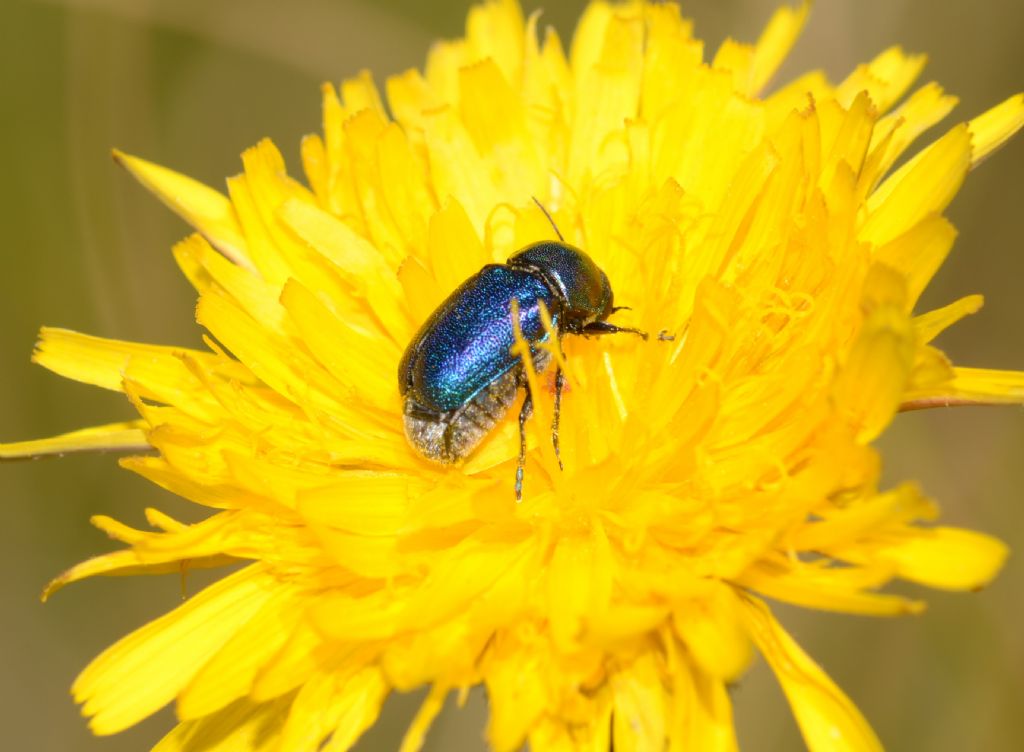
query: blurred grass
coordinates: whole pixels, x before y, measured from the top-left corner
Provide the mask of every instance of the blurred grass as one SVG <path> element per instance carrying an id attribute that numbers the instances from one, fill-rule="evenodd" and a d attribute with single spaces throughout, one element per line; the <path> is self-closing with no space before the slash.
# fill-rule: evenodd
<path id="1" fill-rule="evenodd" d="M 464 3 L 389 2 L 136 0 L 4 0 L 0 9 L 0 83 L 5 180 L 0 183 L 4 238 L 0 284 L 0 439 L 35 437 L 133 414 L 123 398 L 61 380 L 27 362 L 40 324 L 64 326 L 102 335 L 163 343 L 197 345 L 192 293 L 173 265 L 168 250 L 187 228 L 113 165 L 108 150 L 115 145 L 217 185 L 239 169 L 238 153 L 264 135 L 274 138 L 297 175 L 299 137 L 319 128 L 319 84 L 371 67 L 378 80 L 422 61 L 431 39 L 461 33 Z M 109 740 L 91 738 L 67 694 L 71 680 L 88 659 L 119 636 L 179 602 L 177 577 L 104 579 L 71 587 L 44 607 L 37 602 L 42 585 L 62 568 L 111 547 L 86 523 L 90 514 L 103 513 L 141 524 L 143 507 L 153 505 L 189 519 L 196 511 L 115 466 L 114 457 L 98 456 L 2 466 L 0 480 L 5 507 L 0 563 L 5 574 L 0 683 L 4 750 L 145 750 L 173 720 L 168 712 Z M 1024 565 L 1014 556 L 995 585 L 976 595 L 925 593 L 931 609 L 919 619 L 871 620 L 783 609 L 784 622 L 858 703 L 890 748 L 924 750 L 1024 750 L 1024 607 Z M 809 27 L 781 77 L 821 66 L 835 79 L 893 42 L 931 55 L 926 75 L 962 98 L 954 118 L 965 119 L 1024 87 L 1020 32 L 1024 27 L 1024 4 L 1011 0 L 972 7 L 947 1 L 818 2 Z M 973 291 L 986 294 L 987 308 L 946 335 L 939 344 L 963 364 L 1024 368 L 1024 305 L 1020 292 L 1024 261 L 1024 140 L 1019 138 L 970 177 L 950 213 L 962 236 L 924 299 L 925 308 Z M 1009 407 L 902 415 L 883 439 L 887 484 L 914 477 L 941 502 L 947 521 L 998 534 L 1017 551 L 1024 549 L 1024 412 Z M 736 711 L 744 750 L 800 749 L 796 728 L 769 673 L 759 665 L 736 689 Z M 729 34 L 752 41 L 775 4 L 761 0 L 686 3 L 710 49 Z M 486 708 L 478 693 L 464 712 L 443 715 L 431 737 L 432 749 L 478 749 Z M 398 697 L 362 747 L 393 750 L 414 702 Z M 582 2 L 552 4 L 543 17 L 567 37 Z"/>

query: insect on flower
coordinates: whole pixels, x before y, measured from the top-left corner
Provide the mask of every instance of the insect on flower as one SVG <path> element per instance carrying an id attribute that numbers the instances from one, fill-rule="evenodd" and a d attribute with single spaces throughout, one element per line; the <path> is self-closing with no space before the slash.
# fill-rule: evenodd
<path id="1" fill-rule="evenodd" d="M 519 414 L 520 443 L 515 485 L 516 499 L 521 500 L 526 447 L 525 425 L 532 412 L 532 399 L 522 358 L 514 353 L 516 323 L 529 346 L 533 366 L 538 373 L 549 365 L 550 353 L 539 346 L 550 337 L 542 319 L 542 307 L 550 313 L 552 325 L 559 339 L 566 334 L 589 335 L 630 332 L 647 339 L 646 332 L 611 324 L 606 319 L 617 310 L 608 277 L 584 251 L 566 243 L 552 220 L 559 241 L 537 241 L 513 254 L 505 264 L 488 264 L 462 284 L 431 314 L 407 347 L 398 367 L 399 390 L 402 395 L 405 433 L 412 446 L 428 459 L 443 463 L 456 463 L 468 456 L 497 423 L 507 414 L 520 388 L 527 392 Z M 556 365 L 552 442 L 559 456 L 558 428 L 565 373 Z M 550 221 L 547 210 L 537 202 Z"/>
<path id="2" fill-rule="evenodd" d="M 75 680 L 72 692 L 96 734 L 117 734 L 173 702 L 179 722 L 155 748 L 161 752 L 345 752 L 376 722 L 390 694 L 429 688 L 401 746 L 417 752 L 452 692 L 485 691 L 492 750 L 736 750 L 732 687 L 759 653 L 778 679 L 809 750 L 879 750 L 882 744 L 853 702 L 789 633 L 770 602 L 877 618 L 920 613 L 924 601 L 884 589 L 895 579 L 956 592 L 980 590 L 997 575 L 1009 550 L 997 537 L 936 523 L 937 507 L 914 482 L 885 486 L 877 439 L 906 410 L 951 405 L 1024 404 L 1024 371 L 960 366 L 934 344 L 939 334 L 982 305 L 974 294 L 931 308 L 922 296 L 957 238 L 944 214 L 969 173 L 1024 127 L 1023 93 L 919 143 L 956 103 L 936 82 L 911 89 L 925 59 L 890 47 L 837 83 L 818 70 L 768 87 L 805 23 L 810 3 L 778 9 L 753 45 L 728 39 L 710 56 L 675 2 L 592 1 L 568 46 L 513 0 L 489 0 L 469 12 L 465 37 L 432 45 L 425 67 L 390 77 L 382 91 L 369 73 L 323 88 L 323 132 L 302 140 L 303 181 L 289 174 L 283 153 L 267 139 L 247 150 L 226 194 L 153 162 L 118 152 L 115 159 L 197 230 L 175 247 L 174 257 L 197 292 L 202 347 L 152 345 L 44 327 L 32 360 L 59 375 L 126 395 L 135 417 L 41 439 L 0 443 L 0 460 L 100 450 L 125 452 L 119 464 L 196 505 L 193 523 L 148 509 L 149 531 L 99 514 L 92 521 L 122 546 L 65 570 L 44 594 L 89 577 L 224 568 L 223 577 L 106 649 Z M 545 434 L 524 504 L 507 499 L 516 407 L 520 421 L 516 493 L 522 495 L 526 419 L 535 411 Z M 516 210 L 528 195 L 552 207 L 586 253 L 547 230 L 541 214 Z M 584 342 L 582 337 L 624 331 L 656 338 Z M 612 287 L 637 316 L 614 315 Z M 552 378 L 552 417 L 544 388 L 534 369 Z M 575 389 L 559 425 L 560 396 Z"/>

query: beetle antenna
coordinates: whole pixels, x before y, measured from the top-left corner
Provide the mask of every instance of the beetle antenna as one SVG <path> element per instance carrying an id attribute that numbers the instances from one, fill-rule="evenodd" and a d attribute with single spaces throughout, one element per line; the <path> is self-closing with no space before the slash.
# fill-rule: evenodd
<path id="1" fill-rule="evenodd" d="M 531 196 L 532 199 L 544 214 L 553 228 L 560 241 L 564 243 L 565 240 L 554 221 L 551 215 L 541 202 L 534 196 Z"/>

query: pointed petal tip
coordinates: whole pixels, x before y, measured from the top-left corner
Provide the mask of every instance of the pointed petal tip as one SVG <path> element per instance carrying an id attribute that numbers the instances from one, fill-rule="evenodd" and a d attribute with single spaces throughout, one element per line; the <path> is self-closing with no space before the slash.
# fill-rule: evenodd
<path id="1" fill-rule="evenodd" d="M 110 152 L 112 160 L 119 166 L 125 169 L 134 177 L 142 182 L 149 187 L 141 174 L 148 168 L 154 168 L 158 166 L 142 158 L 135 156 L 115 147 Z"/>
<path id="2" fill-rule="evenodd" d="M 142 421 L 126 421 L 82 429 L 47 438 L 7 443 L 0 443 L 0 461 L 31 460 L 80 452 L 139 452 L 148 451 L 153 448 L 148 442 Z"/>
<path id="3" fill-rule="evenodd" d="M 251 269 L 255 267 L 249 257 L 247 240 L 231 200 L 220 192 L 183 174 L 162 165 L 134 156 L 115 148 L 110 153 L 115 162 L 126 169 L 134 178 L 207 239 L 212 245 L 233 262 Z M 265 148 L 262 141 L 245 153 Z"/>
<path id="4" fill-rule="evenodd" d="M 46 603 L 53 594 L 63 587 L 64 583 L 62 576 L 58 576 L 47 583 L 40 595 L 40 603 Z"/>

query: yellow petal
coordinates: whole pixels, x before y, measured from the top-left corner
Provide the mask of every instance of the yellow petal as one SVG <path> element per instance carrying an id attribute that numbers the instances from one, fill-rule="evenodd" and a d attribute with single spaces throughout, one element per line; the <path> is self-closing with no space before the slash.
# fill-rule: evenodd
<path id="1" fill-rule="evenodd" d="M 372 666 L 350 672 L 314 676 L 299 692 L 284 729 L 280 751 L 306 749 L 324 752 L 348 752 L 365 730 L 375 723 L 390 688 L 379 668 Z M 316 745 L 326 732 L 330 734 L 330 738 L 321 748 Z"/>
<path id="2" fill-rule="evenodd" d="M 478 153 L 484 159 L 486 171 L 495 177 L 496 187 L 501 194 L 512 196 L 517 192 L 528 192 L 537 196 L 546 186 L 547 175 L 528 132 L 526 117 L 519 91 L 510 86 L 493 60 L 485 60 L 460 71 L 460 115 Z"/>
<path id="3" fill-rule="evenodd" d="M 571 186 L 588 176 L 600 176 L 611 170 L 623 170 L 628 159 L 623 143 L 611 136 L 623 131 L 625 121 L 637 116 L 643 63 L 643 19 L 638 16 L 636 10 L 623 6 L 605 18 L 599 41 L 592 37 L 598 29 L 591 29 L 587 20 L 589 13 L 581 20 L 573 46 L 572 58 L 576 76 L 576 111 L 572 126 L 566 178 Z M 596 3 L 590 7 L 595 10 L 603 6 Z M 599 11 L 594 10 L 596 23 Z M 596 51 L 594 58 L 585 62 Z M 597 40 L 597 47 L 590 47 Z"/>
<path id="4" fill-rule="evenodd" d="M 388 102 L 395 120 L 410 130 L 420 130 L 423 124 L 425 113 L 441 107 L 443 103 L 434 91 L 430 88 L 420 72 L 413 68 L 402 73 L 388 78 L 386 84 Z"/>
<path id="5" fill-rule="evenodd" d="M 483 266 L 491 261 L 461 204 L 456 199 L 449 199 L 430 219 L 427 252 L 434 280 L 433 286 L 440 294 L 437 304 L 441 302 L 440 296 L 446 297 L 471 276 L 479 272 Z"/>
<path id="6" fill-rule="evenodd" d="M 818 185 L 831 186 L 837 166 L 844 163 L 854 175 L 860 174 L 875 125 L 877 113 L 867 94 L 863 92 L 856 96 L 848 108 L 843 108 L 834 101 L 827 101 L 818 106 L 816 110 L 820 123 L 822 151 L 825 159 Z"/>
<path id="7" fill-rule="evenodd" d="M 273 702 L 256 704 L 247 700 L 241 700 L 219 712 L 205 718 L 180 723 L 153 748 L 152 752 L 260 752 L 276 752 L 280 749 L 281 731 L 292 697 L 286 697 Z"/>
<path id="8" fill-rule="evenodd" d="M 828 550 L 850 541 L 858 540 L 887 527 L 922 519 L 932 519 L 937 513 L 934 507 L 914 484 L 906 483 L 894 489 L 856 503 L 840 506 L 834 510 L 820 510 L 820 518 L 806 523 L 791 535 L 787 542 L 795 551 L 813 551 Z"/>
<path id="9" fill-rule="evenodd" d="M 209 658 L 213 657 L 226 641 L 264 605 L 277 587 L 276 581 L 259 565 L 252 565 L 215 583 L 173 611 L 128 635 L 102 653 L 76 679 L 73 690 L 76 701 L 83 704 L 83 713 L 91 718 L 90 726 L 96 734 L 112 734 L 134 724 L 172 700 Z"/>
<path id="10" fill-rule="evenodd" d="M 617 672 L 611 679 L 614 706 L 613 719 L 613 748 L 625 752 L 641 752 L 664 749 L 667 740 L 666 717 L 667 696 L 654 655 L 648 652 L 635 659 L 627 669 Z"/>
<path id="11" fill-rule="evenodd" d="M 268 139 L 264 139 L 242 153 L 244 173 L 229 180 L 229 192 L 250 245 L 250 255 L 261 276 L 270 284 L 279 288 L 290 276 L 313 284 L 309 276 L 320 270 L 311 261 L 303 243 L 281 223 L 278 213 L 283 204 L 292 201 L 316 205 L 316 199 L 307 188 L 288 176 L 283 156 L 276 146 Z"/>
<path id="12" fill-rule="evenodd" d="M 730 38 L 726 38 L 718 48 L 712 60 L 711 66 L 714 70 L 728 73 L 732 80 L 732 86 L 738 92 L 748 95 L 751 88 L 750 81 L 754 49 L 752 45 L 740 43 Z"/>
<path id="13" fill-rule="evenodd" d="M 616 9 L 609 2 L 594 2 L 587 5 L 577 23 L 570 50 L 570 62 L 573 70 L 577 72 L 587 70 L 597 63 L 605 42 L 606 31 Z"/>
<path id="14" fill-rule="evenodd" d="M 380 137 L 377 146 L 379 165 L 376 177 L 376 185 L 387 211 L 382 206 L 381 212 L 394 228 L 388 239 L 396 245 L 400 253 L 410 254 L 419 252 L 423 248 L 428 224 L 437 209 L 437 201 L 431 189 L 426 158 L 406 131 L 391 122 Z"/>
<path id="15" fill-rule="evenodd" d="M 382 325 L 383 332 L 404 344 L 404 339 L 411 335 L 409 320 L 402 309 L 400 286 L 394 273 L 377 249 L 343 222 L 313 205 L 303 201 L 289 200 L 280 207 L 280 217 L 294 232 L 325 258 L 333 263 L 336 269 L 355 289 L 362 298 L 370 302 Z"/>
<path id="16" fill-rule="evenodd" d="M 585 720 L 585 725 L 576 723 L 570 724 L 560 720 L 547 717 L 541 718 L 529 731 L 528 748 L 537 752 L 608 752 L 611 748 L 611 706 L 605 702 L 602 706 L 594 709 Z"/>
<path id="17" fill-rule="evenodd" d="M 1007 546 L 996 538 L 980 533 L 956 528 L 939 527 L 917 530 L 907 540 L 875 548 L 875 556 L 880 560 L 890 562 L 896 566 L 899 576 L 931 587 L 952 590 L 976 590 L 988 584 L 1000 570 L 1009 552 Z"/>
<path id="18" fill-rule="evenodd" d="M 908 409 L 906 394 L 917 394 L 930 389 L 940 388 L 950 382 L 954 377 L 955 373 L 951 363 L 944 353 L 930 345 L 920 346 L 916 354 L 914 367 L 904 396 L 900 405 L 901 412 Z"/>
<path id="19" fill-rule="evenodd" d="M 975 167 L 997 150 L 1024 125 L 1024 94 L 1017 94 L 972 120 L 967 124 L 970 131 L 972 140 L 971 167 Z"/>
<path id="20" fill-rule="evenodd" d="M 422 747 L 431 725 L 443 707 L 445 699 L 448 693 L 448 689 L 436 683 L 430 689 L 427 696 L 424 700 L 409 726 L 402 740 L 399 752 L 418 752 Z"/>
<path id="21" fill-rule="evenodd" d="M 347 111 L 352 114 L 357 113 L 365 109 L 370 109 L 383 117 L 385 111 L 379 93 L 373 79 L 372 74 L 369 70 L 363 69 L 356 76 L 343 81 L 340 88 L 341 98 Z"/>
<path id="22" fill-rule="evenodd" d="M 343 385 L 346 399 L 357 399 L 366 404 L 375 406 L 390 413 L 397 408 L 396 367 L 401 353 L 388 341 L 369 337 L 338 317 L 314 294 L 293 280 L 287 284 L 281 295 L 281 303 L 298 333 L 320 365 Z"/>
<path id="23" fill-rule="evenodd" d="M 868 219 L 860 229 L 859 238 L 879 245 L 883 244 L 905 232 L 929 215 L 942 212 L 959 189 L 970 165 L 971 153 L 971 138 L 967 125 L 955 127 L 888 178 L 869 198 L 867 203 Z"/>
<path id="24" fill-rule="evenodd" d="M 917 316 L 911 321 L 920 342 L 925 344 L 930 342 L 943 331 L 964 317 L 980 310 L 984 302 L 983 295 L 968 295 L 944 307 Z"/>
<path id="25" fill-rule="evenodd" d="M 596 525 L 589 536 L 565 536 L 556 545 L 551 557 L 548 574 L 548 614 L 551 621 L 552 639 L 558 644 L 567 645 L 578 636 L 586 618 L 603 616 L 608 610 L 613 580 L 612 556 L 607 539 Z"/>
<path id="26" fill-rule="evenodd" d="M 748 667 L 751 656 L 750 642 L 742 626 L 735 596 L 731 588 L 720 584 L 713 589 L 708 598 L 679 608 L 673 613 L 673 623 L 680 638 L 691 652 L 701 671 L 709 676 L 726 682 L 734 680 Z"/>
<path id="27" fill-rule="evenodd" d="M 477 151 L 469 131 L 454 108 L 446 107 L 430 112 L 424 123 L 424 135 L 429 167 L 435 194 L 446 201 L 451 196 L 456 196 L 468 215 L 476 232 L 483 235 L 493 208 L 504 199 L 488 176 L 488 163 Z"/>
<path id="28" fill-rule="evenodd" d="M 503 75 L 512 82 L 519 79 L 522 62 L 524 43 L 523 29 L 524 21 L 520 4 L 514 0 L 490 0 L 487 2 L 473 6 L 469 11 L 466 24 L 466 41 L 472 56 L 471 62 L 475 62 L 488 58 L 493 59 L 500 68 Z"/>
<path id="29" fill-rule="evenodd" d="M 833 394 L 837 409 L 854 428 L 858 442 L 867 443 L 879 435 L 892 419 L 904 394 L 911 373 L 915 345 L 909 320 L 893 306 L 886 306 L 875 311 L 870 315 L 852 348 L 849 358 L 836 378 Z"/>
<path id="30" fill-rule="evenodd" d="M 877 567 L 875 572 L 858 571 L 853 568 L 821 567 L 774 564 L 760 561 L 756 566 L 749 569 L 738 579 L 737 583 L 769 598 L 803 607 L 874 616 L 892 616 L 920 613 L 924 608 L 924 603 L 899 596 L 865 591 L 864 589 L 884 584 L 894 573 L 891 569 Z"/>
<path id="31" fill-rule="evenodd" d="M 338 392 L 322 370 L 313 367 L 301 352 L 290 352 L 287 340 L 274 337 L 272 333 L 260 327 L 232 301 L 222 295 L 210 294 L 202 298 L 197 308 L 197 321 L 211 332 L 243 362 L 252 365 L 256 375 L 281 396 L 298 403 L 306 401 L 328 412 L 332 411 L 344 395 Z M 288 357 L 281 357 L 284 352 L 289 352 Z M 320 384 L 312 382 L 317 376 Z"/>
<path id="32" fill-rule="evenodd" d="M 517 652 L 510 652 L 489 664 L 484 679 L 491 704 L 486 733 L 487 740 L 497 752 L 510 752 L 520 748 L 524 739 L 550 705 L 545 678 L 546 669 L 543 652 L 533 649 L 521 649 Z"/>
<path id="33" fill-rule="evenodd" d="M 311 606 L 310 617 L 315 627 L 324 635 L 343 642 L 371 641 L 392 637 L 399 629 L 399 619 L 409 606 L 393 595 L 377 591 L 360 597 L 339 594 L 325 595 Z"/>
<path id="34" fill-rule="evenodd" d="M 956 230 L 948 220 L 939 215 L 930 215 L 908 230 L 875 250 L 875 259 L 903 273 L 907 281 L 907 308 L 911 310 L 921 294 L 949 253 L 957 234 Z"/>
<path id="35" fill-rule="evenodd" d="M 816 103 L 832 100 L 834 93 L 823 71 L 814 70 L 800 75 L 768 95 L 764 100 L 766 108 L 766 117 L 769 132 L 774 132 L 781 122 L 785 121 L 795 111 L 812 111 Z"/>
<path id="36" fill-rule="evenodd" d="M 669 752 L 688 752 L 692 750 L 707 750 L 711 752 L 735 752 L 737 746 L 731 700 L 725 683 L 702 672 L 687 659 L 684 653 L 668 642 L 667 661 L 672 691 L 669 724 Z"/>
<path id="37" fill-rule="evenodd" d="M 315 680 L 324 666 L 339 655 L 358 658 L 351 649 L 336 645 L 331 648 L 326 645 L 324 639 L 308 620 L 302 620 L 281 649 L 262 669 L 255 678 L 251 691 L 252 701 L 264 703 L 279 697 L 286 696 L 309 681 L 318 684 Z M 360 671 L 369 661 L 365 655 L 361 660 L 349 660 L 346 667 L 352 672 Z M 311 687 L 310 692 L 317 694 L 319 690 Z"/>
<path id="38" fill-rule="evenodd" d="M 893 112 L 879 120 L 872 135 L 871 155 L 867 161 L 862 177 L 873 189 L 894 163 L 921 134 L 944 118 L 954 108 L 958 101 L 956 97 L 946 94 L 938 84 L 933 82 L 923 85 Z"/>
<path id="39" fill-rule="evenodd" d="M 257 612 L 234 633 L 178 694 L 176 710 L 180 720 L 196 719 L 220 710 L 235 701 L 247 696 L 260 669 L 279 649 L 293 632 L 295 623 L 302 615 L 302 600 L 295 597 L 295 589 L 282 584 Z"/>
<path id="40" fill-rule="evenodd" d="M 1017 371 L 955 367 L 953 371 L 953 378 L 945 383 L 932 384 L 908 391 L 903 398 L 902 409 L 915 409 L 934 406 L 962 404 L 1024 404 L 1024 372 Z"/>
<path id="41" fill-rule="evenodd" d="M 89 521 L 113 539 L 129 544 L 132 548 L 91 558 L 66 570 L 48 584 L 42 596 L 44 601 L 55 592 L 66 585 L 85 578 L 100 575 L 159 574 L 173 572 L 184 574 L 191 569 L 218 567 L 238 562 L 235 557 L 224 552 L 238 545 L 240 536 L 232 524 L 233 520 L 231 514 L 218 514 L 194 525 L 182 525 L 152 510 L 147 510 L 147 516 L 160 523 L 169 534 L 165 535 L 133 529 L 106 516 L 95 516 Z"/>
<path id="42" fill-rule="evenodd" d="M 866 91 L 874 104 L 882 112 L 888 110 L 914 82 L 926 64 L 927 59 L 926 55 L 908 55 L 898 46 L 887 48 L 869 63 L 860 66 L 837 87 L 836 98 L 845 105 L 852 101 L 861 91 Z"/>
<path id="43" fill-rule="evenodd" d="M 186 176 L 145 160 L 114 150 L 114 159 L 128 170 L 146 187 L 170 208 L 206 237 L 213 246 L 235 263 L 250 268 L 254 268 L 248 252 L 247 242 L 230 200 L 222 194 Z"/>
<path id="44" fill-rule="evenodd" d="M 284 313 L 278 299 L 279 289 L 269 284 L 256 274 L 230 263 L 214 251 L 201 236 L 194 235 L 177 244 L 173 250 L 176 260 L 189 276 L 192 283 L 201 294 L 215 286 L 231 295 L 250 316 L 272 331 L 281 332 Z"/>
<path id="45" fill-rule="evenodd" d="M 780 626 L 766 605 L 759 600 L 749 597 L 744 599 L 742 612 L 750 634 L 774 672 L 787 698 L 799 725 L 805 742 L 811 752 L 831 752 L 881 750 L 881 744 L 858 710 L 834 683 Z"/>
<path id="46" fill-rule="evenodd" d="M 680 747 L 681 750 L 692 749 L 710 750 L 720 752 L 734 752 L 737 748 L 733 719 L 731 699 L 726 683 L 696 673 L 692 678 L 695 692 L 694 705 L 690 712 L 692 719 L 689 726 L 689 737 L 693 742 L 692 746 Z"/>
<path id="47" fill-rule="evenodd" d="M 803 29 L 810 7 L 810 2 L 802 2 L 798 8 L 784 6 L 777 9 L 755 44 L 751 63 L 749 88 L 746 93 L 755 97 L 769 82 L 789 53 Z"/>
<path id="48" fill-rule="evenodd" d="M 682 93 L 688 90 L 688 82 L 693 83 L 703 63 L 703 44 L 692 37 L 692 23 L 681 17 L 679 5 L 665 3 L 661 4 L 649 4 L 646 9 L 649 21 L 645 50 L 645 71 L 640 103 L 642 116 L 656 127 L 659 119 L 669 107 L 686 100 Z M 671 77 L 657 74 L 664 67 L 673 70 L 675 75 Z"/>
<path id="49" fill-rule="evenodd" d="M 297 511 L 307 519 L 339 529 L 364 535 L 382 535 L 393 534 L 402 529 L 406 521 L 412 498 L 421 499 L 426 488 L 413 477 L 398 474 L 365 472 L 348 474 L 340 481 L 299 495 Z"/>
<path id="50" fill-rule="evenodd" d="M 43 327 L 32 361 L 64 377 L 114 391 L 124 391 L 124 381 L 129 368 L 133 369 L 135 379 L 159 387 L 159 392 L 148 388 L 139 391 L 142 398 L 178 404 L 192 415 L 214 419 L 221 413 L 215 402 L 201 387 L 199 381 L 186 363 L 189 358 L 211 372 L 252 383 L 252 379 L 239 364 L 219 355 L 180 348 L 140 344 L 94 337 L 67 330 Z"/>
<path id="51" fill-rule="evenodd" d="M 323 138 L 317 134 L 310 134 L 302 138 L 300 149 L 304 172 L 312 190 L 319 200 L 322 207 L 327 209 L 330 205 L 329 174 L 327 160 L 326 148 Z"/>
<path id="52" fill-rule="evenodd" d="M 134 420 L 81 429 L 43 439 L 5 443 L 0 443 L 0 460 L 28 459 L 82 452 L 103 452 L 107 451 L 128 452 L 143 452 L 151 449 L 146 434 L 146 425 L 144 421 Z"/>

